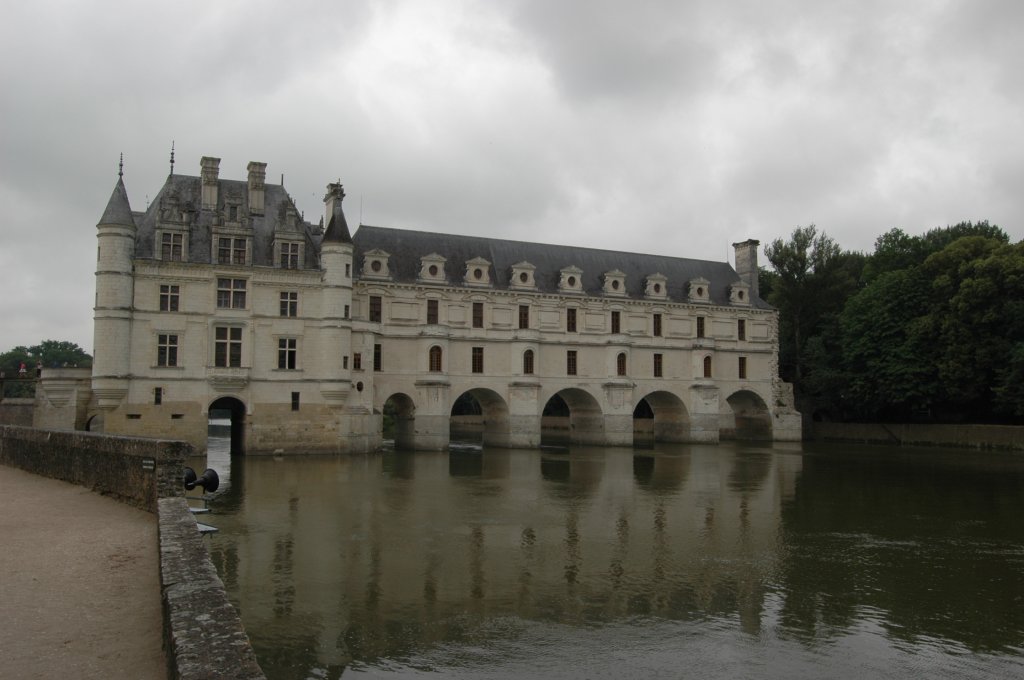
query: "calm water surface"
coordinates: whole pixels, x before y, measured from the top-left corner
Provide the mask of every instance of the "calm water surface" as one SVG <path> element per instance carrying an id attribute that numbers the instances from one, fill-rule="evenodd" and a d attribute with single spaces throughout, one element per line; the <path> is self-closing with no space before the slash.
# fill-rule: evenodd
<path id="1" fill-rule="evenodd" d="M 269 679 L 363 677 L 528 678 L 1024 678 L 1024 457 L 962 451 L 802 445 L 672 445 L 644 451 L 630 449 L 496 450 L 335 457 L 235 458 L 211 450 L 209 464 L 227 478 L 207 520 L 221 529 L 207 544 Z"/>

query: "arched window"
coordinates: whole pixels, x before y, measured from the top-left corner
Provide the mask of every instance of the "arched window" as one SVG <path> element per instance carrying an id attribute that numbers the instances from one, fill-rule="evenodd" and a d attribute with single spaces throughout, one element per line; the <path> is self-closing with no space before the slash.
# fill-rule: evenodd
<path id="1" fill-rule="evenodd" d="M 703 361 L 703 370 L 705 378 L 712 378 L 712 360 L 711 356 L 706 356 Z"/>
<path id="2" fill-rule="evenodd" d="M 523 374 L 528 375 L 533 374 L 534 370 L 534 354 L 533 350 L 527 349 L 523 354 Z"/>
<path id="3" fill-rule="evenodd" d="M 619 353 L 617 357 L 617 376 L 624 376 L 627 374 L 626 353 Z"/>
<path id="4" fill-rule="evenodd" d="M 432 346 L 429 351 L 429 372 L 442 372 L 442 349 L 438 346 Z"/>

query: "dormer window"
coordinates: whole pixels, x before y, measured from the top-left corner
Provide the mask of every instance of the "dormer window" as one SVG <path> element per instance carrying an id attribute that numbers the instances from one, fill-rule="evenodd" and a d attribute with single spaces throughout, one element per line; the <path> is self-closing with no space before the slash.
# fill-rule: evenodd
<path id="1" fill-rule="evenodd" d="M 159 259 L 165 261 L 185 261 L 185 255 L 187 252 L 187 241 L 186 234 L 182 232 L 164 230 L 159 233 Z"/>
<path id="2" fill-rule="evenodd" d="M 419 280 L 425 282 L 431 282 L 442 283 L 446 280 L 445 267 L 446 259 L 435 252 L 421 258 L 421 266 L 419 274 Z"/>
<path id="3" fill-rule="evenodd" d="M 559 290 L 563 292 L 578 293 L 583 292 L 582 281 L 582 277 L 583 271 L 574 265 L 564 268 L 560 271 Z"/>
<path id="4" fill-rule="evenodd" d="M 655 299 L 663 299 L 667 298 L 667 277 L 659 273 L 655 273 L 646 277 L 645 292 L 645 297 Z"/>
<path id="5" fill-rule="evenodd" d="M 750 306 L 750 300 L 749 285 L 743 282 L 735 282 L 730 287 L 730 304 L 745 306 Z"/>
<path id="6" fill-rule="evenodd" d="M 276 245 L 277 255 L 276 260 L 280 268 L 287 269 L 299 269 L 303 262 L 302 243 L 291 241 L 279 241 Z"/>
<path id="7" fill-rule="evenodd" d="M 374 249 L 364 253 L 363 269 L 362 274 L 364 278 L 382 279 L 386 279 L 390 278 L 390 271 L 388 266 L 390 254 L 380 249 Z"/>
<path id="8" fill-rule="evenodd" d="M 464 277 L 465 283 L 471 286 L 491 286 L 490 273 L 490 262 L 482 257 L 477 257 L 466 262 L 466 269 Z"/>
<path id="9" fill-rule="evenodd" d="M 693 302 L 699 302 L 703 303 L 710 302 L 710 281 L 702 277 L 689 280 L 688 289 L 688 301 Z"/>
<path id="10" fill-rule="evenodd" d="M 516 264 L 512 265 L 511 270 L 510 287 L 514 289 L 534 289 L 536 286 L 534 275 L 536 267 L 525 260 Z"/>
<path id="11" fill-rule="evenodd" d="M 606 295 L 618 296 L 620 297 L 626 295 L 625 279 L 626 277 L 625 273 L 619 270 L 613 270 L 604 274 L 603 291 Z"/>

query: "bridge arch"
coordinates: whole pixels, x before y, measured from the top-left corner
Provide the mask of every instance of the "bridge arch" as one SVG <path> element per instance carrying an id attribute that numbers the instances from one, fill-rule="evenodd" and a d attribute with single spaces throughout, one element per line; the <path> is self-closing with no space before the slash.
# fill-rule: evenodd
<path id="1" fill-rule="evenodd" d="M 460 441 L 478 441 L 486 446 L 509 447 L 510 431 L 510 416 L 509 407 L 505 399 L 491 388 L 475 387 L 463 391 L 453 400 L 450 410 L 450 440 Z"/>
<path id="2" fill-rule="evenodd" d="M 688 409 L 682 399 L 671 392 L 658 390 L 649 393 L 637 401 L 633 414 L 634 445 L 644 446 L 659 442 L 685 442 L 690 440 L 691 423 Z"/>
<path id="3" fill-rule="evenodd" d="M 207 410 L 208 417 L 212 418 L 224 413 L 230 420 L 230 455 L 237 455 L 245 453 L 246 407 L 242 401 L 234 397 L 226 396 L 217 399 L 210 403 Z"/>
<path id="4" fill-rule="evenodd" d="M 748 390 L 739 390 L 728 397 L 723 405 L 720 415 L 720 439 L 729 439 L 762 441 L 772 439 L 772 421 L 771 414 L 764 399 L 755 392 Z"/>
<path id="5" fill-rule="evenodd" d="M 412 450 L 416 448 L 415 435 L 416 431 L 415 424 L 416 405 L 412 398 L 403 392 L 397 392 L 392 394 L 385 399 L 381 407 L 382 434 L 383 439 L 393 438 L 395 449 L 406 450 Z"/>
<path id="6" fill-rule="evenodd" d="M 550 396 L 544 404 L 541 421 L 541 445 L 555 445 L 574 444 L 603 445 L 605 432 L 604 416 L 599 400 L 584 389 L 571 387 L 559 390 Z"/>

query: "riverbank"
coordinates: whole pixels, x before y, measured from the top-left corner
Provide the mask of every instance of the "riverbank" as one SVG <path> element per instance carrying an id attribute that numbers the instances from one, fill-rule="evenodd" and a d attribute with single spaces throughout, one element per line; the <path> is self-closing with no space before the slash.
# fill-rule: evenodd
<path id="1" fill-rule="evenodd" d="M 1024 450 L 1024 427 L 974 424 L 947 425 L 943 424 L 901 424 L 812 422 L 805 418 L 804 441 L 858 442 L 875 444 L 952 447 L 956 448 Z"/>

